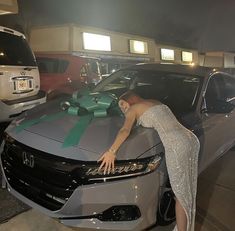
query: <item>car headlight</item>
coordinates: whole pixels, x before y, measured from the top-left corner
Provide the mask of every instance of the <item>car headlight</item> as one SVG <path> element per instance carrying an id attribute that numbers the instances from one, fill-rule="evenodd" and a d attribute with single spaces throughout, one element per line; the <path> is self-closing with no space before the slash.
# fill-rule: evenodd
<path id="1" fill-rule="evenodd" d="M 90 166 L 86 166 L 83 173 L 85 178 L 89 181 L 98 181 L 103 180 L 101 181 L 113 180 L 123 178 L 127 178 L 146 174 L 151 172 L 157 169 L 157 168 L 160 164 L 162 159 L 162 154 L 160 154 L 145 158 L 127 161 L 116 161 L 114 171 L 110 171 L 112 172 L 104 175 L 104 171 L 103 169 L 99 170 L 99 166 Z"/>

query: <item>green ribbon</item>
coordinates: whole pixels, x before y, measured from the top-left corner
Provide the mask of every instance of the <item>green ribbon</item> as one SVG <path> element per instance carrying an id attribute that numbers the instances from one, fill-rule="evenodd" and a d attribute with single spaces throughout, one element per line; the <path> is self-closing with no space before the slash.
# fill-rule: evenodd
<path id="1" fill-rule="evenodd" d="M 93 118 L 92 114 L 84 116 L 82 116 L 80 117 L 78 122 L 76 124 L 69 132 L 69 133 L 66 137 L 62 146 L 64 148 L 65 148 L 78 144 L 79 141 L 84 132 L 89 124 Z"/>
<path id="2" fill-rule="evenodd" d="M 23 122 L 25 121 L 23 121 L 20 125 L 16 126 L 15 131 L 17 133 L 18 133 L 24 130 L 25 129 L 26 129 L 43 121 L 45 121 L 49 122 L 53 121 L 57 119 L 59 119 L 66 115 L 66 112 L 60 112 L 55 114 L 49 115 L 44 115 L 39 118 L 34 119 Z"/>

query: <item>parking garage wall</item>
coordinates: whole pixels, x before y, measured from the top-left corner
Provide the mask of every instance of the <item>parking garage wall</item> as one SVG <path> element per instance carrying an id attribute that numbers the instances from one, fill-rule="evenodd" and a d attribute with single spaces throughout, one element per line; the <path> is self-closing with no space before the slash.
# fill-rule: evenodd
<path id="1" fill-rule="evenodd" d="M 228 67 L 235 68 L 235 53 L 213 52 L 208 52 L 200 55 L 197 50 L 187 49 L 158 43 L 154 40 L 150 38 L 134 35 L 120 33 L 91 27 L 87 27 L 73 24 L 67 24 L 65 25 L 36 27 L 31 30 L 30 39 L 30 43 L 33 50 L 37 52 L 59 53 L 60 52 L 77 53 L 78 55 L 82 55 L 98 57 L 108 63 L 109 62 L 113 65 L 119 64 L 117 66 L 121 67 L 125 64 L 132 64 L 142 62 L 174 63 L 177 64 L 191 64 L 212 67 Z M 106 36 L 110 38 L 111 44 L 111 50 L 107 51 L 103 50 L 93 50 L 85 49 L 84 45 L 83 34 L 84 32 L 94 34 Z M 141 41 L 147 44 L 147 52 L 143 54 L 130 53 L 130 40 L 134 40 Z M 161 52 L 162 49 L 172 50 L 174 54 L 174 58 L 169 60 L 163 59 Z M 182 53 L 185 52 L 191 55 L 191 60 L 184 61 Z"/>
<path id="2" fill-rule="evenodd" d="M 143 58 L 150 61 L 154 61 L 155 55 L 155 44 L 154 40 L 149 38 L 131 35 L 108 31 L 95 28 L 87 27 L 73 25 L 62 25 L 46 27 L 36 27 L 31 30 L 30 37 L 30 42 L 32 49 L 36 52 L 81 52 L 85 54 L 98 56 L 96 55 L 119 56 L 125 58 L 125 57 L 138 58 L 136 59 Z M 89 50 L 84 48 L 83 32 L 100 35 L 104 35 L 110 37 L 111 45 L 111 51 L 97 50 Z M 147 43 L 147 48 L 148 52 L 145 54 L 136 54 L 130 52 L 129 40 L 137 40 L 142 41 Z"/>
<path id="3" fill-rule="evenodd" d="M 17 0 L 0 0 L 0 15 L 9 14 L 14 14 L 18 13 L 18 5 Z"/>

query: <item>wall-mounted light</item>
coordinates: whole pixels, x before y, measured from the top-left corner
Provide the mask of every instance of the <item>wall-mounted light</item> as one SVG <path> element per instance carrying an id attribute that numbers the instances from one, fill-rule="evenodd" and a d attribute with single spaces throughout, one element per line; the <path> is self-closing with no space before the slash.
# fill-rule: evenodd
<path id="1" fill-rule="evenodd" d="M 103 35 L 90 33 L 83 32 L 83 41 L 84 49 L 89 50 L 106 51 L 111 51 L 111 41 L 110 36 Z"/>
<path id="2" fill-rule="evenodd" d="M 174 55 L 174 51 L 173 49 L 169 49 L 161 48 L 161 60 L 170 61 L 176 60 L 175 59 Z"/>
<path id="3" fill-rule="evenodd" d="M 192 52 L 182 51 L 182 61 L 185 62 L 192 62 L 193 60 L 193 53 Z"/>
<path id="4" fill-rule="evenodd" d="M 141 54 L 148 54 L 148 43 L 143 41 L 133 40 L 129 40 L 130 53 Z"/>

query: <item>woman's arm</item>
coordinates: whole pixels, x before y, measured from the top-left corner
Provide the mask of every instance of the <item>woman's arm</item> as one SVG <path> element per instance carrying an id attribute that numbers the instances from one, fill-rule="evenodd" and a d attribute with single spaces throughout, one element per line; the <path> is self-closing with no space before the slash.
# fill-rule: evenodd
<path id="1" fill-rule="evenodd" d="M 102 161 L 101 165 L 100 165 L 99 169 L 100 171 L 103 167 L 104 169 L 104 174 L 106 174 L 106 172 L 109 174 L 112 168 L 112 170 L 114 170 L 114 166 L 115 154 L 116 152 L 129 135 L 133 125 L 136 119 L 136 112 L 131 107 L 126 114 L 125 117 L 125 121 L 122 127 L 119 131 L 114 141 L 114 142 L 108 151 L 105 152 L 98 161 L 98 162 Z"/>
<path id="2" fill-rule="evenodd" d="M 130 109 L 131 110 L 127 112 L 126 116 L 125 121 L 122 127 L 119 131 L 116 137 L 114 142 L 110 148 L 111 150 L 115 150 L 115 153 L 118 150 L 121 145 L 126 139 L 129 135 L 133 126 L 134 123 L 136 119 L 135 112 L 134 110 Z"/>

